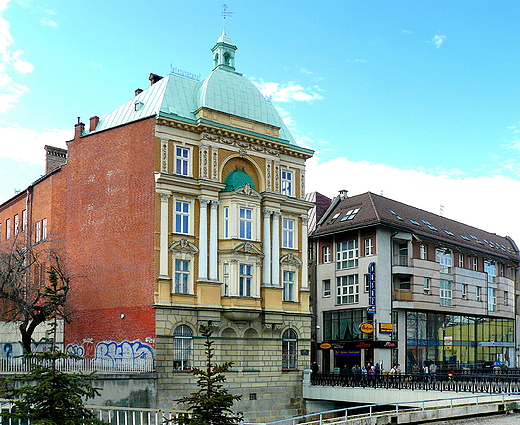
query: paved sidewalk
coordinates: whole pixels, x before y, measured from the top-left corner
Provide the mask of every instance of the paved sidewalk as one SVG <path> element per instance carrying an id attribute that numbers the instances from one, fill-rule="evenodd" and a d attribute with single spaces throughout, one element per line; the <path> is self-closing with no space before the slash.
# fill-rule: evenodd
<path id="1" fill-rule="evenodd" d="M 512 413 L 514 414 L 502 415 L 495 415 L 487 416 L 479 418 L 471 418 L 455 420 L 446 420 L 435 422 L 431 422 L 427 424 L 432 425 L 520 425 L 520 413 Z"/>

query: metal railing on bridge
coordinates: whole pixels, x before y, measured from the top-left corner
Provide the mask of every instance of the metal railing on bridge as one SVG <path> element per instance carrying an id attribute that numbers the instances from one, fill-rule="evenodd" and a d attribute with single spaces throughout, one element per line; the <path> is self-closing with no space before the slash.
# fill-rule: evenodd
<path id="1" fill-rule="evenodd" d="M 467 375 L 463 374 L 451 376 L 447 374 L 435 375 L 401 374 L 399 375 L 368 375 L 317 374 L 311 376 L 311 385 L 372 388 L 418 390 L 463 392 L 480 393 L 516 393 L 520 392 L 520 376 L 515 376 L 503 374 Z"/>

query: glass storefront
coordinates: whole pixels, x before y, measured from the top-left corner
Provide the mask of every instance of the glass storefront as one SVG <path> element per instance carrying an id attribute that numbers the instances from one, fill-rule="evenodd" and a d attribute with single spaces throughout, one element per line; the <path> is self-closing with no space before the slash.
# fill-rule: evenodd
<path id="1" fill-rule="evenodd" d="M 407 311 L 406 316 L 407 341 L 406 350 L 406 365 L 407 371 L 411 371 L 414 364 L 422 365 L 426 362 L 432 362 L 447 367 L 474 368 L 479 369 L 485 362 L 494 361 L 499 361 L 512 367 L 514 351 L 514 319 L 509 319 L 456 315 L 452 315 L 414 311 Z"/>

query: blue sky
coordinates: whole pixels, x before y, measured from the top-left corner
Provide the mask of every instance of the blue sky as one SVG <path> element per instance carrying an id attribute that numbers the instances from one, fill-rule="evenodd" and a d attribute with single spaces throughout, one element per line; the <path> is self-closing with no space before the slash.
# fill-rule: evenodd
<path id="1" fill-rule="evenodd" d="M 333 196 L 341 189 L 348 189 L 351 195 L 371 191 L 437 213 L 499 234 L 513 236 L 520 244 L 520 225 L 517 216 L 520 188 L 520 5 L 519 1 L 439 0 L 434 2 L 409 0 L 275 1 L 252 2 L 242 0 L 226 4 L 233 14 L 226 22 L 227 33 L 237 46 L 236 69 L 254 82 L 264 94 L 270 96 L 299 143 L 316 151 L 315 157 L 308 162 L 307 188 Z M 222 32 L 222 2 L 203 0 L 186 2 L 156 0 L 153 4 L 134 1 L 113 1 L 0 0 L 0 202 L 12 196 L 15 189 L 23 189 L 43 173 L 44 144 L 64 147 L 79 116 L 86 123 L 91 115 L 105 115 L 132 97 L 135 89 L 147 87 L 149 73 L 168 74 L 171 65 L 204 77 L 212 70 L 211 48 Z"/>

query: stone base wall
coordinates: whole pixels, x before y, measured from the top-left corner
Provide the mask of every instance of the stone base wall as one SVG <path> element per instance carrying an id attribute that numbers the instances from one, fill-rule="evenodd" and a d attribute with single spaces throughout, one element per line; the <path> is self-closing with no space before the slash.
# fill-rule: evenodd
<path id="1" fill-rule="evenodd" d="M 214 362 L 220 364 L 228 360 L 234 363 L 230 370 L 226 375 L 226 386 L 232 394 L 241 395 L 242 399 L 234 405 L 233 410 L 243 412 L 245 422 L 266 422 L 294 416 L 305 413 L 305 405 L 302 394 L 302 371 L 310 366 L 310 316 L 298 314 L 281 314 L 275 317 L 270 313 L 269 320 L 273 323 L 265 323 L 264 315 L 250 322 L 238 323 L 228 320 L 217 312 L 213 315 L 215 328 L 212 338 L 215 351 Z M 158 379 L 158 407 L 165 409 L 174 407 L 183 408 L 173 401 L 197 391 L 196 380 L 189 370 L 174 370 L 174 329 L 180 325 L 188 325 L 193 331 L 193 365 L 200 368 L 204 367 L 206 359 L 204 352 L 204 338 L 200 336 L 198 328 L 201 323 L 207 323 L 198 317 L 208 318 L 208 312 L 166 309 L 157 308 L 157 348 L 156 355 Z M 293 369 L 282 369 L 282 333 L 289 328 L 297 332 L 297 367 Z"/>

